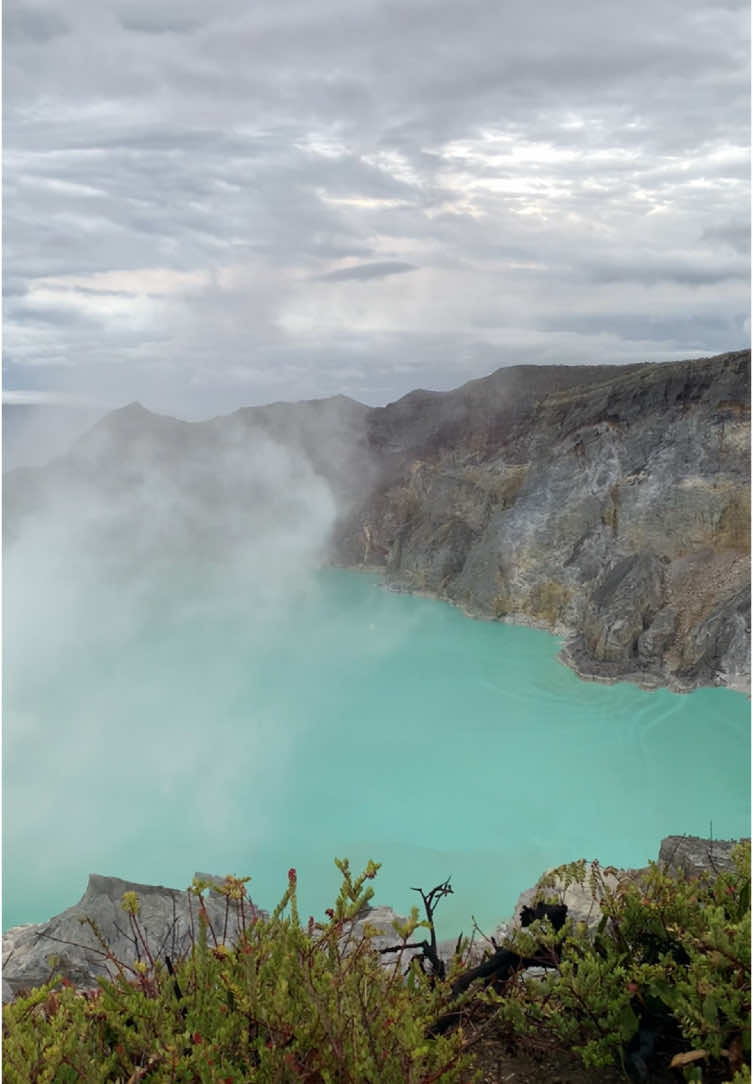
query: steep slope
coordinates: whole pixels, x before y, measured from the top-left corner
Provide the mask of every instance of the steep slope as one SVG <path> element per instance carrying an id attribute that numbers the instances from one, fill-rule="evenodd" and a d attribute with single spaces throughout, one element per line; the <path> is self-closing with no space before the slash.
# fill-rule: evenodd
<path id="1" fill-rule="evenodd" d="M 382 454 L 383 480 L 339 532 L 338 553 L 348 563 L 383 567 L 391 583 L 447 598 L 474 614 L 538 624 L 570 636 L 563 657 L 584 676 L 690 688 L 715 681 L 745 689 L 749 682 L 749 351 L 694 361 L 620 368 L 506 369 L 442 397 L 417 393 L 370 416 L 370 441 Z"/>
<path id="2" fill-rule="evenodd" d="M 369 408 L 344 397 L 245 409 L 206 422 L 189 423 L 151 413 L 136 403 L 111 413 L 49 467 L 11 471 L 4 478 L 6 537 L 15 538 L 25 519 L 51 500 L 75 518 L 79 534 L 101 528 L 105 546 L 137 533 L 143 542 L 148 522 L 159 520 L 161 534 L 148 544 L 167 555 L 170 545 L 210 547 L 220 558 L 227 539 L 240 546 L 251 521 L 245 511 L 256 509 L 255 530 L 263 522 L 265 502 L 295 498 L 308 486 L 327 484 L 339 512 L 331 539 L 330 560 L 346 566 L 380 568 L 391 585 L 444 597 L 478 616 L 541 625 L 568 638 L 562 657 L 583 676 L 686 689 L 711 682 L 749 688 L 750 351 L 738 351 L 711 358 L 657 365 L 510 367 L 446 393 L 417 390 L 384 408 Z M 108 515 L 93 517 L 88 509 L 105 501 Z M 274 449 L 284 449 L 284 463 L 276 462 Z"/>

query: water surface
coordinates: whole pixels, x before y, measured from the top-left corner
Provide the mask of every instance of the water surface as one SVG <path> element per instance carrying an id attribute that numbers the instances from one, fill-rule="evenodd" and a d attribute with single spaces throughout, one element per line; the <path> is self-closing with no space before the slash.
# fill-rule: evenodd
<path id="1" fill-rule="evenodd" d="M 583 682 L 556 660 L 559 641 L 542 631 L 468 619 L 447 604 L 384 591 L 375 577 L 327 570 L 294 586 L 279 609 L 231 583 L 207 595 L 188 580 L 165 583 L 149 607 L 125 614 L 114 595 L 91 600 L 86 635 L 33 640 L 6 626 L 3 926 L 43 920 L 81 898 L 89 871 L 184 888 L 196 870 L 251 875 L 250 894 L 263 906 L 273 906 L 284 889 L 289 866 L 298 868 L 302 913 L 320 915 L 338 890 L 333 856 L 382 861 L 375 899 L 405 912 L 417 899 L 410 886 L 430 887 L 452 874 L 455 893 L 436 914 L 443 937 L 470 930 L 472 914 L 487 928 L 510 912 L 519 893 L 550 866 L 582 857 L 633 867 L 655 857 L 663 835 L 689 833 L 724 838 L 749 834 L 749 701 L 725 689 L 704 689 L 687 696 Z M 10 584 L 10 615 L 23 609 Z"/>

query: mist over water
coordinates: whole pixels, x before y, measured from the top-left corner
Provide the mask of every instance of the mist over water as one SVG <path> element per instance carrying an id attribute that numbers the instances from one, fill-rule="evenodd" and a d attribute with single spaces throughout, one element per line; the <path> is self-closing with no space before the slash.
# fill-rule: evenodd
<path id="1" fill-rule="evenodd" d="M 581 857 L 637 866 L 656 856 L 660 837 L 673 832 L 735 836 L 748 833 L 748 700 L 726 690 L 702 690 L 688 696 L 582 682 L 556 661 L 557 640 L 539 631 L 470 620 L 448 605 L 383 591 L 374 577 L 326 569 L 268 585 L 247 567 L 200 581 L 184 573 L 151 584 L 151 606 L 123 607 L 122 585 L 97 584 L 97 593 L 67 609 L 64 569 L 60 585 L 40 584 L 62 601 L 58 626 L 36 646 L 23 621 L 40 631 L 40 613 L 29 614 L 10 561 L 6 621 L 4 926 L 45 919 L 79 899 L 90 871 L 183 888 L 196 870 L 251 875 L 250 894 L 261 906 L 272 907 L 284 890 L 288 866 L 298 868 L 303 912 L 321 915 L 339 884 L 332 857 L 382 861 L 375 899 L 405 912 L 416 900 L 410 885 L 429 887 L 452 873 L 455 892 L 437 917 L 443 936 L 470 929 L 472 913 L 487 928 L 510 911 L 518 894 L 550 865 Z"/>
<path id="2" fill-rule="evenodd" d="M 724 689 L 703 690 L 689 696 L 583 683 L 556 661 L 557 640 L 541 632 L 468 619 L 448 605 L 383 591 L 375 577 L 322 568 L 339 501 L 305 456 L 239 424 L 223 424 L 205 447 L 186 444 L 184 423 L 148 415 L 137 407 L 118 412 L 36 481 L 6 485 L 4 593 L 4 926 L 44 920 L 80 899 L 90 872 L 183 888 L 197 871 L 251 875 L 250 894 L 259 905 L 272 908 L 285 888 L 287 868 L 298 869 L 302 913 L 321 915 L 338 889 L 333 857 L 382 861 L 375 899 L 405 913 L 417 899 L 410 886 L 430 887 L 452 874 L 455 891 L 436 916 L 443 936 L 470 930 L 472 914 L 487 928 L 509 913 L 518 895 L 549 866 L 581 857 L 638 866 L 655 856 L 663 834 L 748 834 L 748 700 Z M 325 462 L 339 462 L 335 446 L 322 449 Z"/>

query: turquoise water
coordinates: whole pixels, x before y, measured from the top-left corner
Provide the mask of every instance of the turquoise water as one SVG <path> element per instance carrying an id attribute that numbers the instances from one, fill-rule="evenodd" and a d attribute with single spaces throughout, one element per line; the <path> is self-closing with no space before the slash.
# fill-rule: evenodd
<path id="1" fill-rule="evenodd" d="M 297 866 L 303 914 L 320 915 L 339 885 L 332 857 L 348 856 L 356 867 L 371 857 L 384 864 L 375 883 L 376 899 L 404 912 L 418 899 L 410 886 L 431 887 L 451 874 L 455 891 L 436 915 L 443 937 L 470 930 L 472 914 L 486 928 L 509 913 L 519 893 L 551 865 L 585 856 L 618 865 L 641 865 L 656 855 L 662 835 L 681 833 L 729 837 L 749 834 L 749 701 L 725 689 L 706 689 L 688 696 L 582 682 L 555 660 L 559 641 L 544 632 L 467 619 L 450 605 L 383 591 L 374 577 L 329 570 L 291 585 L 284 606 L 248 595 L 236 583 L 204 594 L 193 585 L 165 585 L 149 605 L 122 612 L 116 592 L 73 612 L 61 602 L 61 634 L 31 639 L 10 621 L 24 610 L 18 598 L 6 604 L 3 927 L 45 919 L 81 898 L 89 871 L 184 888 L 196 870 L 251 875 L 250 894 L 261 906 L 273 907 L 285 887 L 288 867 Z"/>

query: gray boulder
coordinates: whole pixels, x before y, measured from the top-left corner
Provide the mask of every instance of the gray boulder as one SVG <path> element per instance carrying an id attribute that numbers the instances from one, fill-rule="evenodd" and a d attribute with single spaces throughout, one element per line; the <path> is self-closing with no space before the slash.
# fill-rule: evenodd
<path id="1" fill-rule="evenodd" d="M 365 908 L 353 923 L 345 928 L 344 938 L 353 945 L 357 944 L 368 927 L 372 932 L 371 945 L 375 950 L 380 952 L 383 966 L 387 969 L 397 968 L 404 972 L 413 958 L 422 955 L 422 949 L 400 949 L 401 939 L 394 926 L 406 922 L 405 916 L 398 915 L 391 907 L 382 906 Z M 457 946 L 456 938 L 438 942 L 437 948 L 438 956 L 449 966 Z M 481 960 L 487 946 L 474 942 L 465 950 L 464 957 L 469 966 Z M 430 931 L 425 927 L 419 926 L 409 940 L 409 944 L 419 944 L 424 940 L 430 940 Z M 384 952 L 383 950 L 395 948 L 399 951 Z"/>
<path id="2" fill-rule="evenodd" d="M 542 900 L 555 900 L 568 906 L 568 918 L 576 924 L 584 923 L 590 931 L 595 931 L 603 916 L 601 904 L 603 897 L 599 891 L 594 892 L 589 881 L 594 874 L 609 891 L 614 891 L 623 877 L 634 876 L 636 871 L 602 869 L 597 861 L 587 865 L 583 863 L 585 878 L 583 882 L 573 881 L 563 872 L 552 870 L 543 875 L 536 885 L 520 894 L 513 915 L 496 926 L 493 937 L 498 944 L 513 936 L 521 927 L 521 912 L 524 907 L 533 907 Z"/>
<path id="3" fill-rule="evenodd" d="M 692 877 L 708 872 L 714 873 L 729 872 L 734 869 L 732 853 L 739 840 L 714 840 L 691 836 L 669 836 L 662 840 L 659 855 L 659 865 L 666 870 L 682 875 Z"/>
<path id="4" fill-rule="evenodd" d="M 198 900 L 186 892 L 161 886 L 145 885 L 92 873 L 85 893 L 79 902 L 46 922 L 12 928 L 2 936 L 3 1000 L 44 983 L 58 973 L 83 989 L 96 987 L 98 976 L 113 976 L 116 970 L 92 927 L 92 922 L 117 959 L 128 965 L 146 959 L 147 948 L 154 958 L 177 957 L 191 949 L 192 938 L 198 931 Z M 247 923 L 261 913 L 248 899 L 243 903 L 243 918 L 238 904 L 231 901 L 226 924 L 226 897 L 211 888 L 204 897 L 208 916 L 218 942 L 233 941 L 244 918 Z M 135 892 L 139 899 L 138 925 L 143 934 L 143 941 L 135 934 L 128 915 L 121 906 L 125 892 Z M 197 878 L 222 885 L 222 879 L 197 873 Z"/>
<path id="5" fill-rule="evenodd" d="M 524 906 L 532 907 L 540 901 L 555 901 L 568 905 L 568 918 L 576 924 L 584 923 L 591 933 L 597 928 L 603 916 L 602 903 L 605 891 L 614 892 L 622 882 L 640 880 L 647 868 L 623 869 L 601 866 L 598 861 L 581 862 L 547 871 L 532 888 L 527 889 L 518 898 L 513 915 L 497 925 L 492 936 L 497 943 L 503 942 L 521 928 L 520 913 Z M 732 852 L 740 840 L 714 840 L 691 836 L 668 836 L 661 841 L 657 864 L 664 870 L 695 878 L 703 873 L 719 873 L 733 870 Z M 580 867 L 579 878 L 573 879 L 574 867 Z"/>

